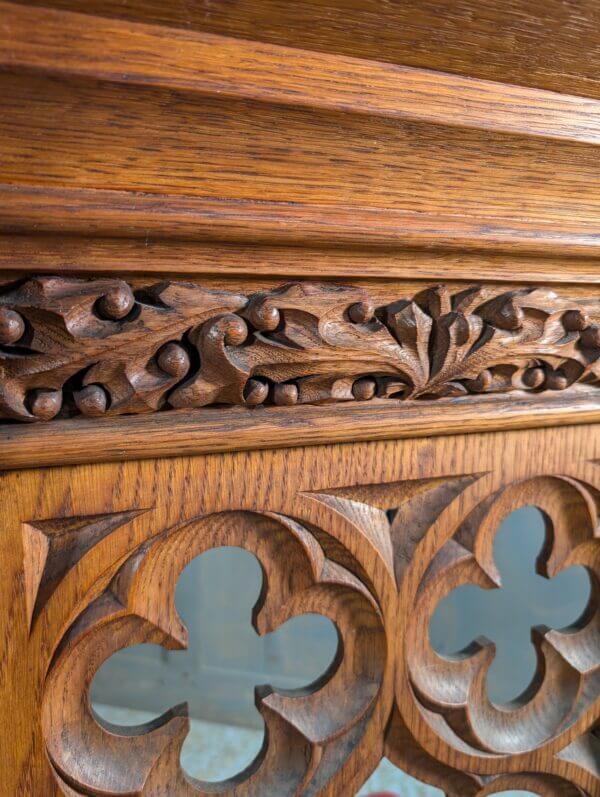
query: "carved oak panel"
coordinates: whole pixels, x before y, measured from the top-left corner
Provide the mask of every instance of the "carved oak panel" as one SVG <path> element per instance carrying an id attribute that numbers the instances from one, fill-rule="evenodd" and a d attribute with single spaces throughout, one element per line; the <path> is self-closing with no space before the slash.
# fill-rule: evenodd
<path id="1" fill-rule="evenodd" d="M 155 0 L 0 0 L 0 608 L 0 797 L 172 797 L 220 793 L 242 797 L 353 797 L 384 757 L 451 797 L 478 797 L 520 787 L 547 797 L 600 797 L 600 319 L 598 149 L 600 143 L 599 2 L 463 0 L 341 0 L 192 2 Z M 261 561 L 264 588 L 252 619 L 261 634 L 308 610 L 326 616 L 337 627 L 339 646 L 331 668 L 302 695 L 262 689 L 256 699 L 268 729 L 263 749 L 248 769 L 220 785 L 193 780 L 180 768 L 179 753 L 190 720 L 177 705 L 157 721 L 129 731 L 103 723 L 90 708 L 89 685 L 104 661 L 134 641 L 184 648 L 188 637 L 173 601 L 176 579 L 190 558 L 222 545 L 240 545 Z M 483 638 L 457 656 L 440 656 L 426 632 L 440 602 L 462 585 L 502 588 L 492 549 L 504 517 L 527 504 L 542 511 L 547 535 L 536 568 L 550 580 L 575 565 L 589 573 L 590 597 L 585 612 L 568 630 L 535 629 L 536 676 L 531 688 L 509 704 L 495 704 L 485 688 L 495 649 Z"/>
<path id="2" fill-rule="evenodd" d="M 383 756 L 452 797 L 492 794 L 510 788 L 528 789 L 543 795 L 600 796 L 600 663 L 598 583 L 599 573 L 600 439 L 597 427 L 553 429 L 247 453 L 63 468 L 59 473 L 8 474 L 0 483 L 1 497 L 7 507 L 2 544 L 23 551 L 23 557 L 11 557 L 1 588 L 13 607 L 2 673 L 15 687 L 0 692 L 3 753 L 0 766 L 9 793 L 83 795 L 186 795 L 215 793 L 247 795 L 350 795 L 358 791 Z M 268 730 L 262 752 L 246 771 L 218 786 L 194 780 L 181 771 L 178 755 L 189 725 L 184 707 L 175 707 L 156 722 L 130 730 L 106 726 L 90 709 L 88 690 L 95 672 L 113 652 L 136 642 L 154 642 L 170 648 L 186 646 L 186 631 L 174 607 L 174 587 L 181 569 L 198 553 L 223 545 L 239 545 L 257 556 L 267 580 L 253 618 L 259 633 L 271 631 L 291 617 L 309 611 L 329 616 L 338 629 L 339 649 L 331 668 L 307 694 L 292 695 L 265 688 L 256 696 Z M 538 507 L 546 519 L 546 543 L 537 565 L 549 577 L 576 563 L 588 569 L 593 586 L 588 607 L 577 625 L 567 630 L 537 632 L 538 667 L 534 686 L 514 704 L 498 706 L 489 700 L 484 683 L 494 655 L 493 646 L 481 642 L 457 660 L 437 655 L 424 631 L 439 602 L 459 584 L 472 583 L 491 590 L 500 586 L 491 548 L 501 520 L 525 504 Z M 9 746 L 7 728 L 18 701 L 28 748 Z"/>

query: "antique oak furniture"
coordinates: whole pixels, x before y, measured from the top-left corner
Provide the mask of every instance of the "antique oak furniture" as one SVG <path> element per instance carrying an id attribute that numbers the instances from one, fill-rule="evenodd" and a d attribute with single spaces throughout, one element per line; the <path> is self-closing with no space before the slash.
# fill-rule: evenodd
<path id="1" fill-rule="evenodd" d="M 594 0 L 302 0 L 33 0 L 0 2 L 0 631 L 0 792 L 7 797 L 182 797 L 217 793 L 248 797 L 353 797 L 383 757 L 451 797 L 476 797 L 518 788 L 549 797 L 600 796 L 600 5 Z M 263 751 L 246 771 L 220 785 L 193 780 L 181 768 L 178 754 L 189 727 L 185 707 L 176 707 L 153 723 L 127 730 L 106 725 L 90 707 L 89 688 L 97 669 L 115 652 L 139 642 L 184 649 L 187 632 L 174 607 L 174 588 L 185 565 L 207 549 L 238 545 L 257 556 L 266 582 L 253 622 L 262 634 L 307 611 L 328 617 L 336 624 L 340 650 L 327 674 L 301 695 L 262 689 L 256 695 L 267 729 Z M 485 687 L 495 648 L 483 639 L 456 658 L 441 657 L 431 646 L 427 625 L 441 600 L 462 583 L 496 590 L 501 584 L 492 549 L 499 525 L 511 512 L 529 504 L 544 513 L 547 539 L 536 568 L 549 578 L 575 564 L 586 568 L 592 584 L 589 606 L 574 627 L 533 632 L 539 663 L 532 687 L 511 704 L 496 705 Z"/>

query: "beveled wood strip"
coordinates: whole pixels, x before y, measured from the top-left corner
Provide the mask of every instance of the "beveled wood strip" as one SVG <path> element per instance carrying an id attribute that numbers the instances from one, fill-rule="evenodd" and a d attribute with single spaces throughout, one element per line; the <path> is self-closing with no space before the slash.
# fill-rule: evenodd
<path id="1" fill-rule="evenodd" d="M 5 425 L 0 427 L 0 469 L 33 468 L 94 462 L 103 462 L 257 449 L 280 448 L 335 443 L 411 438 L 594 423 L 600 422 L 600 407 L 595 389 L 583 386 L 572 388 L 568 394 L 550 393 L 535 395 L 498 395 L 440 400 L 436 402 L 407 404 L 394 400 L 362 402 L 326 406 L 262 407 L 251 409 L 240 407 L 182 410 L 143 416 L 66 420 L 43 425 Z"/>
<path id="2" fill-rule="evenodd" d="M 407 0 L 392 3 L 386 0 L 337 0 L 331 5 L 321 0 L 303 0 L 300 4 L 285 0 L 230 0 L 226 3 L 211 3 L 208 14 L 206 3 L 193 3 L 180 0 L 167 4 L 163 0 L 27 0 L 30 5 L 53 7 L 99 15 L 220 34 L 319 51 L 403 64 L 586 96 L 600 97 L 600 8 L 595 0 L 577 0 L 576 4 L 557 0 L 513 0 L 500 4 L 493 0 Z"/>
<path id="3" fill-rule="evenodd" d="M 432 217 L 451 227 L 455 217 L 472 219 L 485 233 L 487 224 L 507 226 L 514 220 L 520 229 L 576 229 L 597 234 L 600 215 L 600 196 L 597 189 L 598 151 L 595 145 L 522 136 L 351 113 L 337 113 L 150 87 L 144 87 L 38 72 L 0 71 L 0 91 L 3 113 L 0 117 L 0 183 L 12 185 L 71 187 L 214 200 L 218 202 L 269 203 L 267 211 L 282 205 L 353 208 L 418 214 L 429 232 Z"/>
<path id="4" fill-rule="evenodd" d="M 26 273 L 61 273 L 82 274 L 115 273 L 123 277 L 153 273 L 186 275 L 186 279 L 210 275 L 229 278 L 242 277 L 247 287 L 255 277 L 263 287 L 266 279 L 282 277 L 343 278 L 379 281 L 369 286 L 385 291 L 391 280 L 471 280 L 516 283 L 526 274 L 526 284 L 572 282 L 569 291 L 589 291 L 589 286 L 600 283 L 600 270 L 595 259 L 553 256 L 535 257 L 514 253 L 452 251 L 432 249 L 399 248 L 392 250 L 382 246 L 344 247 L 297 245 L 288 246 L 183 240 L 156 240 L 50 235 L 0 235 L 0 278 L 15 279 Z"/>
<path id="5" fill-rule="evenodd" d="M 3 23 L 0 32 L 0 65 L 78 75 L 118 82 L 158 86 L 252 99 L 256 101 L 426 121 L 437 124 L 477 128 L 595 144 L 600 143 L 600 103 L 596 100 L 407 67 L 225 37 L 67 12 L 0 2 Z"/>
<path id="6" fill-rule="evenodd" d="M 405 247 L 468 250 L 504 251 L 534 255 L 595 257 L 600 249 L 599 225 L 565 221 L 550 223 L 512 218 L 479 218 L 467 215 L 441 216 L 436 214 L 353 206 L 302 204 L 293 202 L 248 201 L 82 188 L 0 184 L 0 233 L 53 233 L 140 238 L 154 237 L 246 243 L 369 246 L 392 248 Z M 592 264 L 585 271 L 593 282 L 598 269 Z"/>

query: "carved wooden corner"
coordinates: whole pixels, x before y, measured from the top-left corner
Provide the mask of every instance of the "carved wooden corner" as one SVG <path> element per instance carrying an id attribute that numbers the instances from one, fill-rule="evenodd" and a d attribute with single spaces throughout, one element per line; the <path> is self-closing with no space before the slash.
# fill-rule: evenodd
<path id="1" fill-rule="evenodd" d="M 0 418 L 21 421 L 49 420 L 59 417 L 133 414 L 213 405 L 316 404 L 394 398 L 425 401 L 447 396 L 516 391 L 564 390 L 578 382 L 597 384 L 600 373 L 600 299 L 570 300 L 542 287 L 506 291 L 478 285 L 455 293 L 443 286 L 434 286 L 412 297 L 377 306 L 362 288 L 306 282 L 291 284 L 248 296 L 182 282 L 163 282 L 135 290 L 119 278 L 86 280 L 37 276 L 0 293 Z"/>

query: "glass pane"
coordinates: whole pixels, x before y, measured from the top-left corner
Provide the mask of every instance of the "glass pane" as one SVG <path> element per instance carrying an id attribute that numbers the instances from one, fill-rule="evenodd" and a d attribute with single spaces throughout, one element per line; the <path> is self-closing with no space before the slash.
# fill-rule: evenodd
<path id="1" fill-rule="evenodd" d="M 536 673 L 537 657 L 531 638 L 532 627 L 543 625 L 556 629 L 563 629 L 576 623 L 586 611 L 591 595 L 591 581 L 585 568 L 578 566 L 569 568 L 550 580 L 536 573 L 536 561 L 544 547 L 547 531 L 543 514 L 535 507 L 523 507 L 510 514 L 499 528 L 494 543 L 494 558 L 502 579 L 502 589 L 484 590 L 474 585 L 464 585 L 453 591 L 436 609 L 430 625 L 430 637 L 433 648 L 442 656 L 460 655 L 478 636 L 485 636 L 496 644 L 496 656 L 490 670 L 487 686 L 490 699 L 497 704 L 508 703 L 526 692 Z"/>
<path id="2" fill-rule="evenodd" d="M 384 758 L 372 775 L 355 797 L 444 797 L 444 793 L 439 789 L 425 784 L 408 775 L 391 763 L 388 759 Z M 519 790 L 499 792 L 495 797 L 537 797 L 531 792 Z"/>
<path id="3" fill-rule="evenodd" d="M 254 702 L 255 686 L 265 684 L 285 690 L 303 689 L 327 672 L 337 652 L 338 636 L 332 621 L 319 615 L 305 615 L 291 619 L 272 634 L 260 637 L 251 626 L 252 610 L 260 595 L 263 579 L 261 567 L 253 556 L 240 548 L 219 548 L 210 551 L 192 561 L 182 574 L 177 587 L 176 606 L 189 632 L 189 648 L 185 651 L 170 651 L 155 645 L 140 645 L 118 652 L 100 668 L 92 685 L 92 703 L 101 720 L 124 726 L 139 724 L 155 718 L 170 708 L 188 701 L 192 727 L 182 750 L 182 763 L 187 773 L 201 780 L 219 781 L 237 774 L 253 761 L 261 749 L 264 736 L 264 724 Z"/>

